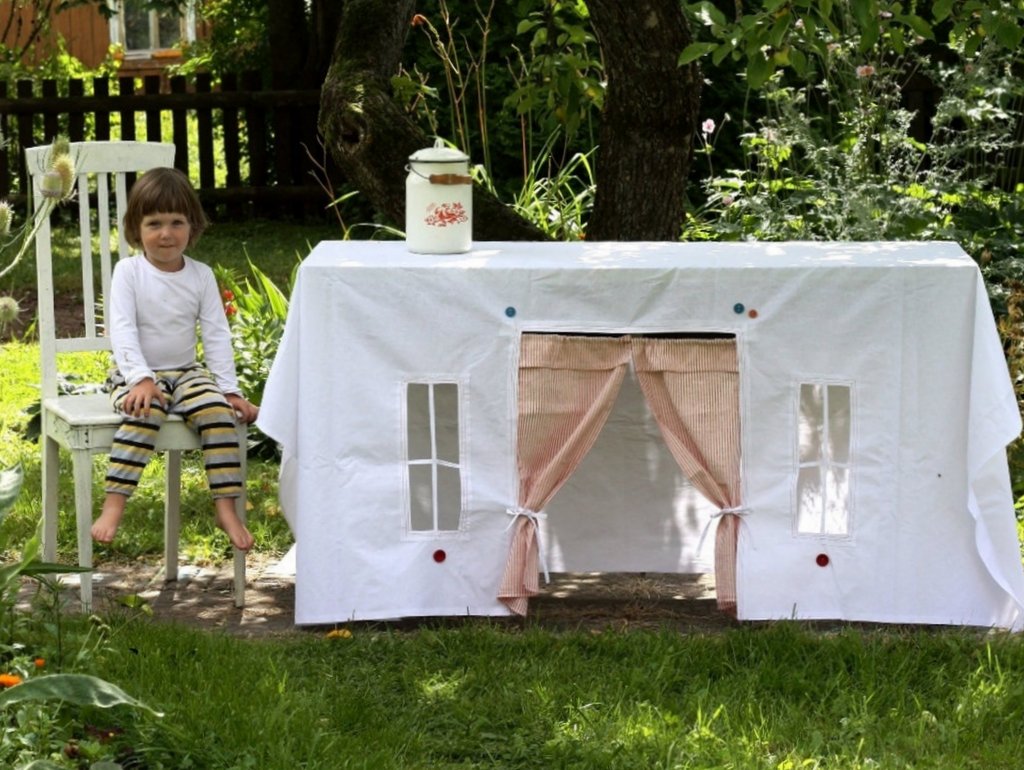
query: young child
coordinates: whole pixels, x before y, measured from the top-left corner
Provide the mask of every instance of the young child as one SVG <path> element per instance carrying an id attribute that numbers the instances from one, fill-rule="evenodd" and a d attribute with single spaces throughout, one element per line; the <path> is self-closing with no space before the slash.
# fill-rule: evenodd
<path id="1" fill-rule="evenodd" d="M 114 408 L 125 417 L 113 441 L 102 512 L 91 528 L 93 539 L 107 544 L 115 538 L 126 504 L 154 450 L 157 434 L 168 412 L 178 412 L 199 435 L 209 484 L 214 497 L 216 522 L 237 549 L 248 551 L 254 539 L 234 510 L 243 488 L 235 416 L 249 424 L 257 418 L 258 408 L 241 395 L 236 377 L 230 331 L 213 271 L 183 253 L 197 241 L 209 222 L 187 177 L 173 168 L 156 168 L 140 176 L 129 194 L 123 225 L 126 242 L 144 253 L 120 260 L 115 266 L 107 302 L 107 321 L 116 369 L 108 381 Z M 204 365 L 197 362 L 197 322 L 201 329 Z"/>

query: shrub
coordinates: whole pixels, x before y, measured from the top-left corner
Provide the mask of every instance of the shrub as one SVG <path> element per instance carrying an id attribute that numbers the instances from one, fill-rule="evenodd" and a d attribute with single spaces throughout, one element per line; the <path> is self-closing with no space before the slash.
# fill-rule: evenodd
<path id="1" fill-rule="evenodd" d="M 284 328 L 288 307 L 288 298 L 295 275 L 295 268 L 285 289 L 279 288 L 269 276 L 250 262 L 251 277 L 241 279 L 234 272 L 220 268 L 215 269 L 232 331 L 236 368 L 239 384 L 247 398 L 255 404 L 261 403 L 264 389 Z M 250 430 L 249 455 L 266 459 L 279 458 L 278 445 L 253 426 Z"/>

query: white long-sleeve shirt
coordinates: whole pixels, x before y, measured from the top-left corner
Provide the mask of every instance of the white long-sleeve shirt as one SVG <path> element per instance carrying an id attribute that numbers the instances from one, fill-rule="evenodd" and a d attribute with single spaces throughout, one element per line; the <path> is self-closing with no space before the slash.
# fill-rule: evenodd
<path id="1" fill-rule="evenodd" d="M 185 256 L 183 269 L 175 272 L 162 271 L 154 267 L 143 255 L 120 259 L 115 266 L 109 294 L 106 299 L 108 329 L 116 365 L 130 387 L 147 377 L 155 379 L 154 371 L 181 368 L 197 363 L 197 323 L 202 335 L 204 362 L 224 394 L 240 393 L 236 376 L 230 330 L 212 268 Z"/>

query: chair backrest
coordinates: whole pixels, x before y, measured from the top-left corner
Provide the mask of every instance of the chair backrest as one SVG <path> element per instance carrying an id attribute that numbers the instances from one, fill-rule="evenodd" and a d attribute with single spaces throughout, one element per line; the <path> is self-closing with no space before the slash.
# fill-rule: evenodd
<path id="1" fill-rule="evenodd" d="M 173 143 L 118 141 L 71 143 L 70 152 L 75 168 L 79 231 L 77 246 L 80 250 L 81 274 L 80 292 L 62 287 L 66 294 L 80 297 L 84 320 L 80 332 L 73 336 L 57 338 L 53 271 L 52 234 L 50 217 L 44 217 L 35 236 L 38 303 L 38 331 L 40 343 L 42 371 L 42 396 L 48 398 L 57 395 L 57 355 L 63 352 L 109 350 L 111 345 L 105 335 L 105 308 L 102 325 L 96 322 L 96 304 L 109 290 L 114 252 L 120 258 L 130 253 L 121 228 L 127 197 L 127 176 L 158 167 L 173 166 L 175 150 Z M 32 182 L 34 211 L 39 211 L 43 204 L 43 177 L 49 169 L 50 146 L 25 149 L 26 163 Z M 117 233 L 116 249 L 111 246 L 112 224 Z"/>

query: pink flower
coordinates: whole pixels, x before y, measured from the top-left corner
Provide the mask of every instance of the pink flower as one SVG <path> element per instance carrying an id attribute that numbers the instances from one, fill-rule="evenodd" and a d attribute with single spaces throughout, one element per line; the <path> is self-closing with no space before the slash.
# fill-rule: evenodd
<path id="1" fill-rule="evenodd" d="M 872 76 L 876 73 L 876 69 L 871 65 L 861 65 L 856 68 L 856 74 L 858 78 L 868 78 Z"/>
<path id="2" fill-rule="evenodd" d="M 711 134 L 715 131 L 716 125 L 714 119 L 709 118 L 704 120 L 701 126 L 702 133 L 706 136 Z"/>

